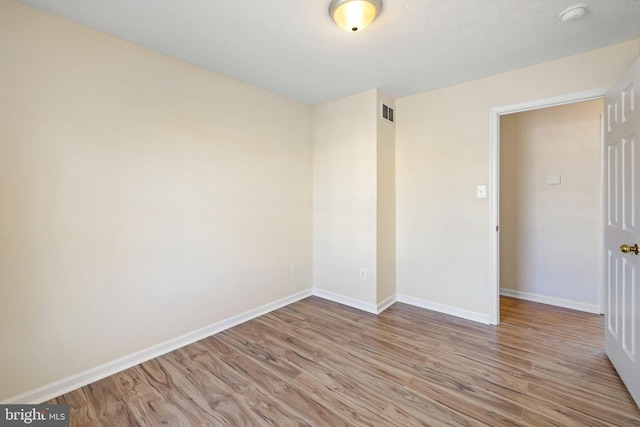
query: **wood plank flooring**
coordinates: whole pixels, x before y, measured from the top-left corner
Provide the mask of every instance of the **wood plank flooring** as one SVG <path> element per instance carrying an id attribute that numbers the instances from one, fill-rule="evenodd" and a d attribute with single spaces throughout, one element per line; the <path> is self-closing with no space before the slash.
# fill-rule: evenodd
<path id="1" fill-rule="evenodd" d="M 495 328 L 398 303 L 376 316 L 318 298 L 311 297 L 52 400 L 71 407 L 71 426 L 80 426 L 344 426 L 640 426 L 640 413 L 603 351 L 602 317 L 505 297 L 501 298 L 501 324 Z"/>

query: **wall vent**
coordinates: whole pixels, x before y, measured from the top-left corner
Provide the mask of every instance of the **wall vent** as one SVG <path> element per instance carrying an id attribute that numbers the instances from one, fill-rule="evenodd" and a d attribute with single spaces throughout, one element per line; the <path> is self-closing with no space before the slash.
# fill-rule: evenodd
<path id="1" fill-rule="evenodd" d="M 394 113 L 394 109 L 384 104 L 382 104 L 382 109 L 381 114 L 382 118 L 392 123 L 394 123 L 395 119 Z"/>

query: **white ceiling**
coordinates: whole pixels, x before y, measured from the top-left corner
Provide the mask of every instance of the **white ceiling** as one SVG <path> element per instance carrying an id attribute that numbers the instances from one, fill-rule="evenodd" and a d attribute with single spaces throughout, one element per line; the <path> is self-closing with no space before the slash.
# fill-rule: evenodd
<path id="1" fill-rule="evenodd" d="M 383 0 L 382 14 L 366 29 L 357 33 L 348 33 L 338 28 L 328 15 L 328 0 L 18 0 L 24 3 L 189 62 L 310 104 L 317 104 L 377 87 L 397 98 L 557 58 L 640 37 L 640 0 L 589 0 L 589 12 L 582 20 L 564 23 L 557 16 L 562 10 L 581 1 L 569 0 Z"/>

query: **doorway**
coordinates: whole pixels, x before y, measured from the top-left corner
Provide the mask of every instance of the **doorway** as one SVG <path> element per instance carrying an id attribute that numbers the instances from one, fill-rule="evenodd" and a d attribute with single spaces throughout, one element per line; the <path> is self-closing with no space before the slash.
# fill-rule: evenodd
<path id="1" fill-rule="evenodd" d="M 500 141 L 501 137 L 500 132 L 501 116 L 580 102 L 603 98 L 607 88 L 593 90 L 576 93 L 495 108 L 490 111 L 490 234 L 490 288 L 491 308 L 490 323 L 497 325 L 500 321 L 500 237 Z M 555 182 L 556 177 L 549 177 Z M 553 172 L 548 175 L 557 175 Z"/>
<path id="2" fill-rule="evenodd" d="M 600 127 L 604 103 L 602 99 L 592 100 L 510 114 L 501 117 L 500 140 L 500 281 L 501 295 L 597 314 L 601 314 L 602 300 L 602 263 L 601 148 Z"/>

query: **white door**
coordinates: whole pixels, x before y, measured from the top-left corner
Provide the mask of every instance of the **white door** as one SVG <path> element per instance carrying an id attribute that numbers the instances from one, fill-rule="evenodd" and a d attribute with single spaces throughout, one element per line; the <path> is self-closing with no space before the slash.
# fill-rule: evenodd
<path id="1" fill-rule="evenodd" d="M 640 58 L 629 69 L 622 80 L 607 93 L 605 100 L 604 144 L 605 172 L 604 198 L 605 206 L 604 243 L 605 257 L 605 348 L 608 356 L 636 402 L 640 407 L 640 258 L 637 247 L 640 240 Z"/>

